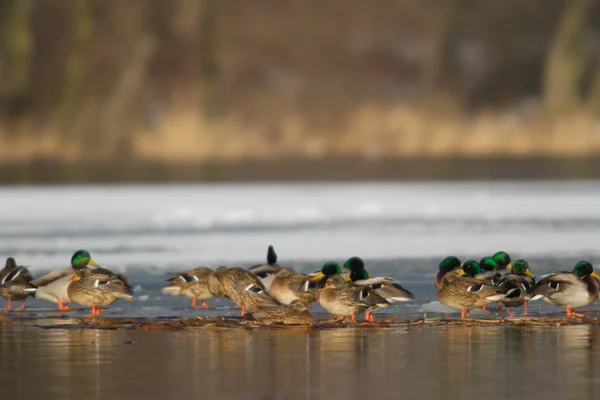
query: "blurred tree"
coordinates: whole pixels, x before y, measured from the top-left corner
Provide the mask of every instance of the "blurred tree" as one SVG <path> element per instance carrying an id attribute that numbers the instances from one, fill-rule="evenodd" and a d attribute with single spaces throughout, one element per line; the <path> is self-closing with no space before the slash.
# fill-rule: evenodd
<path id="1" fill-rule="evenodd" d="M 31 61 L 32 45 L 30 18 L 31 3 L 26 0 L 2 0 L 0 4 L 0 98 L 2 108 L 9 118 L 19 117 L 25 112 L 28 106 L 30 94 L 29 66 Z"/>
<path id="2" fill-rule="evenodd" d="M 593 6 L 593 0 L 567 0 L 561 19 L 557 28 L 553 44 L 550 49 L 546 64 L 544 80 L 544 105 L 547 112 L 554 113 L 570 111 L 581 105 L 581 81 L 587 65 L 587 59 L 583 46 L 583 37 L 588 25 L 590 13 Z"/>
<path id="3" fill-rule="evenodd" d="M 218 0 L 203 0 L 201 9 L 200 30 L 200 66 L 201 82 L 203 94 L 203 110 L 206 117 L 213 117 L 219 115 L 222 110 L 220 104 L 218 87 L 219 73 L 217 55 L 218 50 L 217 46 L 218 36 L 217 22 L 218 16 Z"/>
<path id="4" fill-rule="evenodd" d="M 93 27 L 93 20 L 89 0 L 79 0 L 71 2 L 72 41 L 70 50 L 67 56 L 67 62 L 64 71 L 62 92 L 56 108 L 55 121 L 55 129 L 57 134 L 62 138 L 70 136 L 72 123 L 77 113 L 77 106 L 80 94 L 85 80 L 87 55 L 90 43 L 91 34 Z"/>

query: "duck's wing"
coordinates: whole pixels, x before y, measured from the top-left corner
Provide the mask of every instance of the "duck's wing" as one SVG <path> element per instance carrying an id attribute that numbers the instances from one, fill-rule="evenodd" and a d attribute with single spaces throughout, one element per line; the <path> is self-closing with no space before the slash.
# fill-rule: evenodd
<path id="1" fill-rule="evenodd" d="M 3 276 L 2 280 L 0 280 L 0 285 L 12 284 L 21 283 L 27 283 L 32 280 L 32 276 L 28 269 L 24 267 L 18 267 Z"/>
<path id="2" fill-rule="evenodd" d="M 531 292 L 533 299 L 536 299 L 542 297 L 550 297 L 558 294 L 562 294 L 575 288 L 580 287 L 583 289 L 588 289 L 585 283 L 571 272 L 569 271 L 562 271 L 541 276 L 541 278 Z"/>
<path id="3" fill-rule="evenodd" d="M 46 285 L 64 277 L 69 276 L 74 274 L 74 271 L 72 267 L 68 267 L 53 271 L 39 278 L 35 279 L 30 282 L 33 286 L 40 287 L 46 286 Z"/>

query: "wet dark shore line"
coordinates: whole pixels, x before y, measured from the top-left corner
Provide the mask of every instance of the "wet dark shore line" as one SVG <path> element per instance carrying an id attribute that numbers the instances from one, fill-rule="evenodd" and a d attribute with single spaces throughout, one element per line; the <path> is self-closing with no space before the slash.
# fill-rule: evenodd
<path id="1" fill-rule="evenodd" d="M 46 159 L 40 159 L 27 162 L 0 163 L 0 184 L 29 184 L 100 183 L 229 182 L 328 181 L 419 181 L 472 180 L 595 179 L 600 178 L 600 157 L 547 158 L 543 157 L 511 158 L 507 157 L 471 158 L 417 157 L 368 159 L 351 157 L 339 158 L 328 158 L 319 159 L 291 158 L 272 160 L 253 159 L 244 161 L 179 163 L 135 160 L 124 158 L 69 162 Z"/>

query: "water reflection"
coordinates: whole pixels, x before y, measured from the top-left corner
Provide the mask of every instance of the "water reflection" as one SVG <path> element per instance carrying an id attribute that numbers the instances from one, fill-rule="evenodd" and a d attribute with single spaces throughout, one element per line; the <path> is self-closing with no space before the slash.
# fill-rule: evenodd
<path id="1" fill-rule="evenodd" d="M 24 397 L 51 399 L 78 399 L 211 398 L 362 399 L 366 398 L 395 399 L 412 396 L 428 399 L 522 398 L 527 397 L 554 399 L 591 399 L 600 397 L 598 357 L 598 327 L 587 325 L 556 327 L 471 327 L 419 328 L 364 331 L 349 329 L 315 331 L 297 330 L 249 330 L 233 329 L 195 330 L 179 332 L 33 330 L 0 323 L 0 386 L 3 398 Z"/>

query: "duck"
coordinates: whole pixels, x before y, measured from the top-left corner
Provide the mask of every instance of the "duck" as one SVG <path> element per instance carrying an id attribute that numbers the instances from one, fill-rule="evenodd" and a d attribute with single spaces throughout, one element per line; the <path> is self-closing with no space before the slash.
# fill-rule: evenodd
<path id="1" fill-rule="evenodd" d="M 461 310 L 461 319 L 464 319 L 468 314 L 468 310 L 475 308 L 481 308 L 486 305 L 500 300 L 505 297 L 507 290 L 476 279 L 476 276 L 481 274 L 481 269 L 478 263 L 473 260 L 468 260 L 460 270 L 454 270 L 444 276 L 436 293 L 438 300 L 444 305 Z"/>
<path id="2" fill-rule="evenodd" d="M 20 306 L 14 310 L 19 311 L 23 310 L 27 299 L 30 295 L 30 292 L 26 289 L 32 288 L 31 284 L 32 276 L 29 270 L 23 266 L 18 266 L 14 258 L 8 257 L 5 263 L 5 267 L 0 272 L 0 295 L 7 299 L 7 307 L 1 309 L 1 310 L 8 311 L 13 310 L 12 305 L 12 300 L 20 301 L 22 302 Z"/>
<path id="3" fill-rule="evenodd" d="M 454 256 L 447 256 L 440 262 L 438 268 L 438 272 L 436 276 L 435 282 L 436 290 L 440 285 L 442 280 L 446 274 L 454 270 L 458 270 L 462 267 L 462 263 L 458 257 Z"/>
<path id="4" fill-rule="evenodd" d="M 385 299 L 377 294 L 369 287 L 359 286 L 347 281 L 339 274 L 334 274 L 327 279 L 326 284 L 319 297 L 319 303 L 326 311 L 336 316 L 351 317 L 352 321 L 356 322 L 356 315 L 366 311 L 373 312 L 389 306 L 389 302 Z M 365 319 L 369 322 L 373 319 Z"/>
<path id="5" fill-rule="evenodd" d="M 101 267 L 98 263 L 92 259 L 91 254 L 86 250 L 82 249 L 74 252 L 71 258 L 71 266 L 51 272 L 31 282 L 35 289 L 31 290 L 34 298 L 47 300 L 57 304 L 59 311 L 68 311 L 71 300 L 68 295 L 67 291 L 71 279 L 78 270 L 90 267 Z"/>
<path id="6" fill-rule="evenodd" d="M 329 278 L 335 275 L 339 275 L 345 280 L 350 281 L 350 272 L 343 272 L 341 267 L 338 262 L 332 261 L 326 261 L 323 265 L 319 271 L 309 274 L 311 285 L 308 286 L 311 288 L 315 288 L 317 291 L 317 295 L 324 288 L 326 283 Z"/>
<path id="7" fill-rule="evenodd" d="M 241 307 L 241 316 L 243 317 L 246 311 L 255 312 L 263 308 L 280 306 L 281 304 L 269 294 L 259 278 L 251 272 L 242 268 L 221 266 L 209 275 L 208 287 L 210 292 L 216 297 L 226 297 Z"/>
<path id="8" fill-rule="evenodd" d="M 564 306 L 568 317 L 584 317 L 585 315 L 581 313 L 576 313 L 574 309 L 594 303 L 598 299 L 600 291 L 600 282 L 596 279 L 600 279 L 600 275 L 595 272 L 591 263 L 587 261 L 579 261 L 574 266 L 572 271 L 561 271 L 541 276 L 531 293 L 531 300 L 536 300 L 541 298 L 547 302 L 559 306 Z"/>
<path id="9" fill-rule="evenodd" d="M 509 309 L 511 307 L 515 307 L 524 306 L 524 315 L 528 315 L 527 301 L 531 298 L 531 293 L 535 284 L 535 275 L 530 271 L 529 264 L 526 260 L 519 259 L 514 262 L 510 273 L 502 275 L 497 286 L 506 288 L 507 290 L 516 289 L 501 300 L 501 303 L 505 305 L 507 314 L 511 316 L 513 315 Z"/>
<path id="10" fill-rule="evenodd" d="M 208 279 L 213 270 L 207 267 L 198 267 L 189 271 L 171 273 L 172 276 L 166 280 L 171 283 L 162 289 L 163 293 L 175 296 L 183 295 L 192 298 L 191 307 L 194 308 L 208 308 L 205 300 L 213 297 L 213 294 L 209 291 L 208 284 Z M 197 299 L 201 300 L 201 305 L 197 306 Z"/>
<path id="11" fill-rule="evenodd" d="M 507 252 L 503 251 L 498 251 L 491 256 L 497 264 L 498 266 L 497 270 L 500 271 L 509 270 L 511 269 L 513 264 L 512 263 L 511 258 Z"/>
<path id="12" fill-rule="evenodd" d="M 258 264 L 253 266 L 248 269 L 260 279 L 264 287 L 269 291 L 272 283 L 275 278 L 275 274 L 282 268 L 278 263 L 278 258 L 273 246 L 274 245 L 269 245 L 267 251 L 267 264 Z"/>
<path id="13" fill-rule="evenodd" d="M 260 323 L 265 325 L 280 324 L 305 325 L 311 325 L 313 321 L 313 317 L 307 307 L 307 305 L 300 300 L 294 300 L 288 304 L 290 305 L 284 305 L 276 307 L 266 308 L 256 312 L 252 313 L 252 317 Z"/>
<path id="14" fill-rule="evenodd" d="M 408 301 L 412 300 L 414 296 L 411 292 L 402 287 L 394 278 L 386 277 L 371 277 L 367 271 L 366 272 L 364 261 L 358 257 L 350 257 L 344 264 L 344 268 L 350 270 L 350 279 L 354 284 L 371 288 L 375 293 L 384 298 L 391 304 L 395 302 Z M 367 320 L 371 320 L 370 311 L 366 310 L 366 316 Z"/>
<path id="15" fill-rule="evenodd" d="M 84 316 L 98 317 L 103 308 L 109 306 L 119 299 L 124 299 L 130 302 L 133 298 L 133 291 L 127 282 L 122 280 L 118 275 L 105 272 L 109 270 L 93 270 L 86 268 L 79 268 L 71 279 L 67 290 L 69 298 L 74 302 L 85 307 L 91 307 L 91 313 Z"/>
<path id="16" fill-rule="evenodd" d="M 314 290 L 309 287 L 311 283 L 311 278 L 306 275 L 296 273 L 290 267 L 283 267 L 276 273 L 270 288 L 271 295 L 279 302 L 284 305 L 289 305 L 294 301 L 299 300 L 306 304 L 310 304 L 317 301 Z"/>

